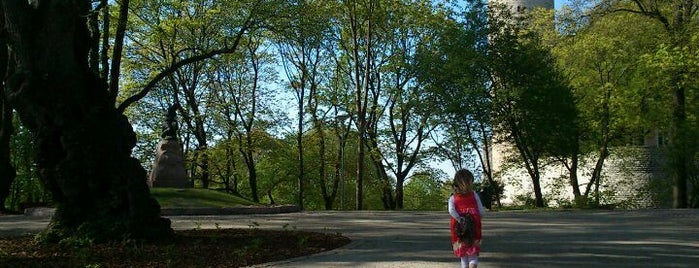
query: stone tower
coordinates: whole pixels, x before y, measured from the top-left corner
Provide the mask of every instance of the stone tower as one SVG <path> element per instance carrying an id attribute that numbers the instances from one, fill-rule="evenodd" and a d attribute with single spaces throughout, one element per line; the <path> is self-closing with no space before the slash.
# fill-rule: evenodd
<path id="1" fill-rule="evenodd" d="M 516 148 L 512 143 L 493 143 L 489 149 L 491 170 L 500 184 L 504 184 L 504 197 L 500 200 L 504 204 L 512 204 L 515 200 L 515 196 L 523 196 L 529 194 L 529 189 L 533 189 L 532 182 L 528 174 L 525 169 L 508 168 L 508 158 L 512 155 L 517 155 Z M 509 7 L 512 15 L 516 17 L 536 8 L 554 8 L 554 0 L 488 0 L 488 4 L 503 4 Z M 493 136 L 500 136 L 500 133 L 494 133 Z M 563 174 L 561 170 L 558 174 Z M 496 141 L 496 138 L 491 139 Z"/>
<path id="2" fill-rule="evenodd" d="M 496 2 L 505 4 L 511 8 L 513 14 L 521 13 L 527 10 L 530 10 L 538 7 L 545 8 L 554 8 L 554 0 L 489 0 L 489 2 Z"/>

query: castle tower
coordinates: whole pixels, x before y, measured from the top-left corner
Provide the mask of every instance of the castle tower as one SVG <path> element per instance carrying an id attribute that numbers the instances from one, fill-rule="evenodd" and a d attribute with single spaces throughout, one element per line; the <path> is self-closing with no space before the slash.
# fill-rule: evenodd
<path id="1" fill-rule="evenodd" d="M 527 10 L 531 10 L 538 7 L 545 8 L 550 8 L 550 9 L 554 8 L 554 0 L 489 0 L 489 2 L 496 2 L 505 4 L 510 7 L 513 14 L 523 13 Z"/>
<path id="2" fill-rule="evenodd" d="M 529 194 L 527 191 L 519 191 L 523 189 L 533 188 L 528 186 L 532 181 L 524 170 L 507 171 L 508 156 L 517 155 L 516 148 L 514 145 L 507 143 L 493 143 L 489 149 L 490 163 L 491 170 L 495 176 L 497 181 L 505 185 L 505 190 L 504 194 L 507 198 L 501 199 L 502 203 L 512 203 L 517 195 Z M 554 9 L 554 0 L 488 0 L 489 5 L 498 3 L 506 5 L 510 10 L 512 15 L 516 17 L 526 12 L 531 11 L 537 8 L 541 8 Z M 499 136 L 500 134 L 494 132 L 493 136 Z M 516 187 L 511 185 L 519 185 Z"/>

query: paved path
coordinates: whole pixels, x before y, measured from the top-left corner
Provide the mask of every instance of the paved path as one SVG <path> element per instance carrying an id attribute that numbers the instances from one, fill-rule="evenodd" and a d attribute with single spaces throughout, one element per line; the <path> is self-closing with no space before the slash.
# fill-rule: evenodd
<path id="1" fill-rule="evenodd" d="M 484 220 L 484 241 L 480 267 L 591 267 L 599 265 L 606 267 L 699 267 L 699 210 L 636 210 L 632 211 L 563 211 L 541 212 L 490 212 Z M 300 229 L 344 234 L 354 241 L 342 248 L 316 255 L 256 266 L 261 267 L 416 267 L 424 268 L 458 267 L 458 260 L 452 256 L 449 242 L 448 215 L 444 212 L 312 212 L 254 215 L 180 216 L 170 216 L 176 229 L 206 228 L 230 228 Z M 0 235 L 6 235 L 38 231 L 47 224 L 46 217 L 2 216 L 0 220 Z"/>

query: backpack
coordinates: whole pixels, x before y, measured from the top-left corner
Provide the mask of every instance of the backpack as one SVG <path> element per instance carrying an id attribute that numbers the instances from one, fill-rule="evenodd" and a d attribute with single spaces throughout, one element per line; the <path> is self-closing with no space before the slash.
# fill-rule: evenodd
<path id="1" fill-rule="evenodd" d="M 474 243 L 475 239 L 475 221 L 473 217 L 469 212 L 465 214 L 460 216 L 457 220 L 455 227 L 455 233 L 459 240 L 464 243 L 470 246 Z"/>

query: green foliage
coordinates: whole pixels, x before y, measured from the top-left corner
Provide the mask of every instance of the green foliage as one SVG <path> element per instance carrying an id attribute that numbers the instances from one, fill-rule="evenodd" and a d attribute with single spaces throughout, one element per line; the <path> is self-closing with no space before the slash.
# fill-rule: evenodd
<path id="1" fill-rule="evenodd" d="M 586 196 L 580 196 L 576 198 L 574 198 L 571 202 L 567 204 L 563 203 L 562 202 L 561 207 L 566 208 L 589 209 L 593 209 L 598 207 L 594 199 L 590 197 Z"/>
<path id="2" fill-rule="evenodd" d="M 15 132 L 11 141 L 11 161 L 16 170 L 17 175 L 10 188 L 10 194 L 5 203 L 6 208 L 17 211 L 24 205 L 41 204 L 51 203 L 50 194 L 44 191 L 39 180 L 33 163 L 34 159 L 32 149 L 31 135 L 27 129 L 22 126 L 19 119 L 15 117 Z"/>
<path id="3" fill-rule="evenodd" d="M 517 207 L 525 209 L 531 209 L 539 207 L 533 193 L 529 193 L 529 194 L 518 195 L 514 197 L 514 207 Z M 548 203 L 546 200 L 543 200 L 544 207 L 546 207 Z"/>
<path id="4" fill-rule="evenodd" d="M 493 64 L 492 71 L 497 78 L 495 82 L 495 105 L 497 112 L 494 116 L 498 130 L 507 141 L 531 152 L 533 156 L 554 155 L 559 155 L 568 149 L 572 139 L 576 137 L 576 113 L 571 92 L 558 72 L 553 65 L 553 59 L 547 50 L 542 47 L 537 36 L 524 36 L 520 41 L 508 41 L 509 36 L 499 40 L 495 40 Z M 500 41 L 514 43 L 496 43 Z"/>
<path id="5" fill-rule="evenodd" d="M 404 209 L 409 210 L 428 210 L 432 211 L 445 209 L 445 195 L 443 191 L 446 185 L 442 177 L 445 174 L 437 174 L 429 172 L 416 172 L 405 185 L 405 202 Z"/>
<path id="6" fill-rule="evenodd" d="M 696 83 L 697 71 L 696 37 L 698 26 L 696 6 L 682 1 L 605 1 L 605 5 L 600 6 L 603 12 L 616 11 L 602 16 L 601 23 L 613 25 L 618 22 L 622 27 L 605 27 L 611 31 L 606 39 L 619 40 L 633 44 L 623 48 L 624 52 L 628 51 L 632 53 L 628 58 L 632 60 L 638 60 L 627 73 L 634 73 L 633 88 L 626 91 L 640 97 L 635 103 L 641 109 L 636 109 L 639 120 L 646 129 L 657 130 L 667 135 L 667 155 L 668 165 L 664 172 L 674 179 L 676 193 L 674 206 L 686 207 L 686 185 L 691 179 L 695 163 L 690 163 L 695 158 L 698 147 L 694 137 L 698 128 L 695 119 L 697 103 L 694 97 L 697 91 Z"/>
<path id="7" fill-rule="evenodd" d="M 85 221 L 75 228 L 66 228 L 61 222 L 56 220 L 56 217 L 65 217 L 64 214 L 58 213 L 63 209 L 60 205 L 53 217 L 52 221 L 46 229 L 35 236 L 36 240 L 42 243 L 57 243 L 60 245 L 70 247 L 77 249 L 87 248 L 95 243 L 103 243 L 107 241 L 124 240 L 129 239 L 129 235 L 122 221 L 116 220 L 116 216 L 112 215 L 92 215 L 92 218 Z"/>
<path id="8" fill-rule="evenodd" d="M 549 184 L 543 187 L 547 190 L 544 195 L 546 199 L 552 201 L 548 204 L 553 207 L 562 207 L 569 206 L 570 200 L 567 189 L 568 189 L 569 182 L 567 174 L 557 177 L 551 179 Z"/>
<path id="9" fill-rule="evenodd" d="M 70 247 L 74 249 L 79 250 L 83 248 L 88 247 L 94 244 L 93 240 L 87 238 L 81 237 L 69 237 L 71 238 L 64 239 L 59 242 L 59 245 L 67 247 Z"/>
<path id="10" fill-rule="evenodd" d="M 581 135 L 583 153 L 598 149 L 605 139 L 615 144 L 628 144 L 632 139 L 628 135 L 640 135 L 645 125 L 646 129 L 652 125 L 642 122 L 641 118 L 651 118 L 663 114 L 656 112 L 647 113 L 655 107 L 667 107 L 667 103 L 647 103 L 657 98 L 656 94 L 635 81 L 639 79 L 635 74 L 639 69 L 639 58 L 651 48 L 659 29 L 652 27 L 647 20 L 628 14 L 621 13 L 603 17 L 593 25 L 577 33 L 575 37 L 570 37 L 555 50 L 559 58 L 559 65 L 562 66 L 571 82 L 580 114 L 581 129 L 585 132 Z M 638 27 L 628 27 L 629 23 Z"/>
<path id="11" fill-rule="evenodd" d="M 302 248 L 306 246 L 308 242 L 309 238 L 308 236 L 302 234 L 297 237 L 298 242 L 297 240 L 298 247 Z"/>

